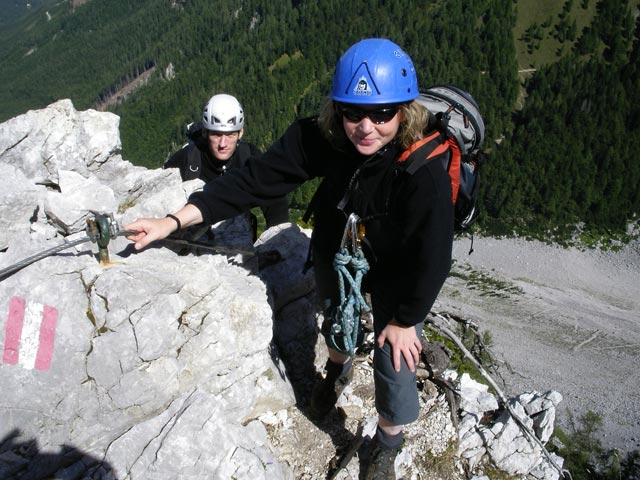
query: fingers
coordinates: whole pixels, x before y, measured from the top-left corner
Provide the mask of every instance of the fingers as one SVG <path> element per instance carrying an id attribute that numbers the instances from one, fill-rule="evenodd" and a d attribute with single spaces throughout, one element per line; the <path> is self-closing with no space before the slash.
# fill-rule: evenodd
<path id="1" fill-rule="evenodd" d="M 378 348 L 383 348 L 385 342 L 390 343 L 393 366 L 396 372 L 400 372 L 402 360 L 403 359 L 411 372 L 415 372 L 416 368 L 420 360 L 420 353 L 422 349 L 422 345 L 413 328 L 405 328 L 391 323 L 380 332 L 377 340 Z"/>
<path id="2" fill-rule="evenodd" d="M 378 347 L 382 349 L 387 338 L 386 329 L 383 329 L 378 337 L 377 341 Z"/>
<path id="3" fill-rule="evenodd" d="M 394 369 L 396 372 L 400 372 L 402 359 L 403 358 L 408 367 L 411 372 L 415 372 L 415 366 L 419 359 L 419 353 L 417 352 L 412 344 L 407 345 L 400 341 L 390 342 Z"/>
<path id="4" fill-rule="evenodd" d="M 142 227 L 139 222 L 140 221 L 136 221 L 134 222 L 123 226 L 123 230 L 133 233 L 131 233 L 125 236 L 125 238 L 132 240 L 144 233 Z"/>
<path id="5" fill-rule="evenodd" d="M 146 247 L 150 242 L 150 241 L 147 237 L 147 236 L 146 232 L 141 232 L 135 235 L 136 236 L 127 237 L 128 239 L 134 242 L 134 246 L 135 250 L 140 250 Z"/>
<path id="6" fill-rule="evenodd" d="M 397 372 L 399 372 L 401 367 L 401 357 L 404 353 L 403 354 L 403 349 L 398 346 L 395 341 L 387 337 L 387 330 L 385 327 L 380 334 L 377 339 L 378 347 L 382 349 L 386 341 L 390 342 L 394 369 Z"/>
<path id="7" fill-rule="evenodd" d="M 408 348 L 403 351 L 404 358 L 410 371 L 415 372 L 416 367 L 418 364 L 420 359 L 419 356 L 419 352 L 414 342 Z"/>
<path id="8" fill-rule="evenodd" d="M 143 239 L 135 242 L 134 246 L 135 250 L 140 250 L 146 247 L 150 242 L 147 241 L 146 242 L 144 238 Z"/>
<path id="9" fill-rule="evenodd" d="M 153 239 L 151 233 L 153 229 L 152 225 L 144 219 L 140 219 L 123 227 L 126 230 L 137 232 L 126 236 L 126 238 L 134 243 L 134 247 L 136 250 L 140 250 L 146 247 Z"/>
<path id="10" fill-rule="evenodd" d="M 142 238 L 145 234 L 145 232 L 141 231 L 137 231 L 134 233 L 130 233 L 132 234 L 125 235 L 125 238 L 131 241 L 137 241 Z"/>
<path id="11" fill-rule="evenodd" d="M 420 356 L 422 349 L 422 345 L 419 339 L 417 338 L 416 338 L 413 344 L 413 348 L 414 347 L 412 351 L 414 360 L 414 364 L 417 366 L 419 364 L 420 360 Z"/>
<path id="12" fill-rule="evenodd" d="M 407 357 L 406 356 L 402 350 L 398 348 L 392 348 L 392 353 L 394 369 L 396 372 L 400 372 L 401 366 L 401 355 L 405 357 L 405 362 Z"/>

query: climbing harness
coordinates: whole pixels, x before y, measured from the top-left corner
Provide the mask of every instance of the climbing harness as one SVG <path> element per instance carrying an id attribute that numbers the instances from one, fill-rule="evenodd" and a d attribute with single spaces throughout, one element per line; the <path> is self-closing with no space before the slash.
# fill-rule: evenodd
<path id="1" fill-rule="evenodd" d="M 369 265 L 361 248 L 361 240 L 364 236 L 364 227 L 360 222 L 360 218 L 353 212 L 348 218 L 339 250 L 334 256 L 333 267 L 338 274 L 340 297 L 340 305 L 336 307 L 332 313 L 333 321 L 329 335 L 329 340 L 331 347 L 342 353 L 353 356 L 358 338 L 361 312 L 370 312 L 370 308 L 360 291 L 362 279 L 369 269 Z"/>
<path id="2" fill-rule="evenodd" d="M 87 218 L 87 224 L 85 230 L 86 236 L 70 242 L 66 242 L 62 244 L 27 258 L 9 267 L 0 270 L 0 281 L 11 274 L 37 261 L 53 255 L 58 252 L 89 241 L 97 243 L 99 251 L 98 254 L 101 264 L 105 264 L 109 262 L 109 254 L 107 249 L 110 239 L 114 239 L 118 236 L 131 234 L 132 232 L 119 230 L 112 214 L 104 214 L 92 211 L 94 218 Z"/>

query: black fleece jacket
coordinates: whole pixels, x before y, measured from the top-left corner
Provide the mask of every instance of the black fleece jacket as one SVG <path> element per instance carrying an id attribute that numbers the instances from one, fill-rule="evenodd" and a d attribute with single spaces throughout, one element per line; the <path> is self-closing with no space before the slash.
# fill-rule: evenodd
<path id="1" fill-rule="evenodd" d="M 262 156 L 250 159 L 244 168 L 235 169 L 205 185 L 203 191 L 192 194 L 188 202 L 200 210 L 206 223 L 213 223 L 239 214 L 254 206 L 266 204 L 291 191 L 306 181 L 318 177 L 324 178 L 313 204 L 315 248 L 327 253 L 328 259 L 338 250 L 348 215 L 354 211 L 363 221 L 365 226 L 365 253 L 370 265 L 364 287 L 374 298 L 374 317 L 385 324 L 392 319 L 406 325 L 414 325 L 425 320 L 450 270 L 453 233 L 453 213 L 450 178 L 440 161 L 430 161 L 410 175 L 395 162 L 401 151 L 394 142 L 370 157 L 363 157 L 352 147 L 343 152 L 333 148 L 321 133 L 315 117 L 294 122 L 280 139 Z"/>
<path id="2" fill-rule="evenodd" d="M 226 161 L 217 160 L 211 153 L 207 142 L 205 138 L 200 138 L 195 142 L 189 143 L 173 154 L 165 163 L 163 168 L 178 168 L 183 181 L 192 180 L 198 178 L 207 182 L 225 174 L 227 171 L 244 166 L 248 159 L 262 153 L 258 147 L 250 143 L 240 141 L 232 156 Z M 288 200 L 286 195 L 278 198 L 268 205 L 263 205 L 261 209 L 265 218 L 267 228 L 289 221 Z"/>

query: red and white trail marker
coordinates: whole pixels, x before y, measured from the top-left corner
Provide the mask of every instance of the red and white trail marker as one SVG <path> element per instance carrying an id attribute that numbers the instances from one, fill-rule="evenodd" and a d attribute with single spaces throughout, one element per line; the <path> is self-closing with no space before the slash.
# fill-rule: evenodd
<path id="1" fill-rule="evenodd" d="M 47 370 L 50 368 L 54 349 L 55 328 L 58 316 L 57 308 L 33 302 L 27 302 L 23 298 L 15 296 L 10 299 L 10 303 L 5 332 L 4 347 L 2 362 L 6 364 L 19 365 L 27 369 Z"/>

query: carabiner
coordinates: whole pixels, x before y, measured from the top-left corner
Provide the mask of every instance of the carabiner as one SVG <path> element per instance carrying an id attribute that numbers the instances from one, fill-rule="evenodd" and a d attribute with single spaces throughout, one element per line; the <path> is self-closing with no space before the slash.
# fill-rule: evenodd
<path id="1" fill-rule="evenodd" d="M 340 250 L 346 249 L 349 240 L 351 240 L 351 252 L 354 253 L 358 250 L 361 236 L 361 232 L 360 218 L 357 214 L 351 213 L 347 219 L 342 239 L 340 246 Z"/>

